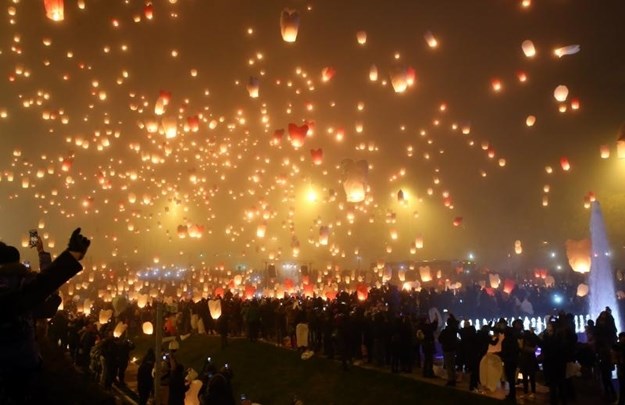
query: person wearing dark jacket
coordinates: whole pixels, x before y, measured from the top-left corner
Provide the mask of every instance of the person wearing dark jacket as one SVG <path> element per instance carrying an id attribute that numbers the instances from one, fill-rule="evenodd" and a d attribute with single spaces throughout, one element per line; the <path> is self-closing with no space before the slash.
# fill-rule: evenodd
<path id="1" fill-rule="evenodd" d="M 516 385 L 517 375 L 516 371 L 518 366 L 520 350 L 518 340 L 520 336 L 516 328 L 512 327 L 513 328 L 506 328 L 504 334 L 504 339 L 502 343 L 501 357 L 504 364 L 504 374 L 509 386 L 509 392 L 505 399 L 514 402 L 516 401 Z"/>
<path id="2" fill-rule="evenodd" d="M 458 322 L 452 314 L 450 314 L 446 328 L 441 331 L 438 339 L 441 344 L 443 352 L 444 363 L 447 373 L 447 386 L 455 386 L 456 382 L 455 358 L 459 346 L 458 331 Z"/>
<path id="3" fill-rule="evenodd" d="M 176 361 L 173 355 L 170 355 L 171 373 L 169 383 L 169 390 L 168 405 L 184 405 L 185 399 L 185 394 L 189 387 L 185 382 L 185 373 L 184 366 Z"/>
<path id="4" fill-rule="evenodd" d="M 139 399 L 138 405 L 146 405 L 151 394 L 154 388 L 154 380 L 152 373 L 155 363 L 155 356 L 153 348 L 149 348 L 138 369 L 137 378 L 137 384 Z"/>
<path id="5" fill-rule="evenodd" d="M 72 233 L 67 250 L 57 257 L 49 266 L 38 273 L 34 273 L 24 266 L 11 260 L 1 260 L 0 269 L 0 377 L 1 391 L 0 403 L 28 402 L 34 390 L 32 389 L 41 365 L 41 361 L 35 337 L 35 313 L 42 310 L 43 305 L 51 294 L 80 271 L 82 267 L 79 261 L 83 259 L 90 244 L 89 240 L 80 234 L 80 227 Z M 15 252 L 3 244 L 0 247 L 0 260 Z"/>

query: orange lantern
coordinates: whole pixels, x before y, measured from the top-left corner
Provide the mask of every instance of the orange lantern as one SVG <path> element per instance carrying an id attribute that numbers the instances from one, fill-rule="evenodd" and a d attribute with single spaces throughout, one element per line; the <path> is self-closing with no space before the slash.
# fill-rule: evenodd
<path id="1" fill-rule="evenodd" d="M 361 283 L 356 286 L 357 297 L 359 301 L 365 301 L 368 297 L 368 288 L 366 284 Z"/>
<path id="2" fill-rule="evenodd" d="M 216 320 L 220 318 L 222 311 L 221 300 L 217 299 L 213 300 L 209 300 L 208 303 L 209 311 L 212 319 Z M 223 290 L 222 288 L 222 292 L 223 294 Z"/>
<path id="3" fill-rule="evenodd" d="M 303 144 L 308 132 L 309 127 L 305 124 L 301 126 L 297 126 L 296 124 L 289 123 L 288 128 L 289 138 L 293 147 L 296 149 L 300 148 Z"/>
<path id="4" fill-rule="evenodd" d="M 56 21 L 60 21 L 64 20 L 64 0 L 44 0 L 44 5 L 46 12 L 46 17 L 51 20 Z"/>
<path id="5" fill-rule="evenodd" d="M 319 149 L 311 149 L 310 152 L 312 160 L 315 165 L 321 165 L 323 161 L 323 151 L 320 147 Z"/>
<path id="6" fill-rule="evenodd" d="M 569 171 L 571 167 L 569 160 L 565 157 L 560 158 L 560 162 L 561 166 L 564 171 Z"/>
<path id="7" fill-rule="evenodd" d="M 154 12 L 153 6 L 151 2 L 148 2 L 144 7 L 144 14 L 146 19 L 151 20 L 153 19 L 153 10 Z"/>

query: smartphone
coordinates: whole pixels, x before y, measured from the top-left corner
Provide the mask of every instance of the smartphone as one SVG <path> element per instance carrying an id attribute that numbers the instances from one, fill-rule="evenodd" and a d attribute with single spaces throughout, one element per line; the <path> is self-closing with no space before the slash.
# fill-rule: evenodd
<path id="1" fill-rule="evenodd" d="M 31 248 L 36 247 L 39 241 L 39 237 L 38 232 L 36 229 L 32 229 L 30 230 L 29 231 L 29 247 Z"/>

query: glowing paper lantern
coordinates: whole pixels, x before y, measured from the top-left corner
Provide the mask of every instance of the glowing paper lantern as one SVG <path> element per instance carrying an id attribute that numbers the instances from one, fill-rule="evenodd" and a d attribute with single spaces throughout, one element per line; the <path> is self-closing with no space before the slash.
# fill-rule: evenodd
<path id="1" fill-rule="evenodd" d="M 309 126 L 305 124 L 301 126 L 297 126 L 296 124 L 289 123 L 288 128 L 289 138 L 293 147 L 296 149 L 300 148 L 303 144 L 309 130 Z"/>
<path id="2" fill-rule="evenodd" d="M 266 229 L 267 227 L 266 223 L 262 223 L 257 226 L 256 236 L 259 238 L 264 238 L 266 233 Z"/>
<path id="3" fill-rule="evenodd" d="M 530 40 L 524 40 L 522 44 L 522 50 L 526 57 L 530 58 L 535 56 L 536 52 L 533 42 Z"/>
<path id="4" fill-rule="evenodd" d="M 534 125 L 536 121 L 536 117 L 533 115 L 529 115 L 526 119 L 526 126 L 530 127 L 534 126 Z"/>
<path id="5" fill-rule="evenodd" d="M 564 85 L 560 85 L 558 86 L 557 86 L 553 93 L 554 97 L 557 101 L 562 102 L 566 101 L 567 98 L 569 93 L 568 87 Z"/>
<path id="6" fill-rule="evenodd" d="M 174 116 L 169 116 L 162 119 L 162 127 L 166 138 L 168 139 L 172 139 L 176 137 L 177 135 L 177 118 Z"/>
<path id="7" fill-rule="evenodd" d="M 326 67 L 322 69 L 322 81 L 325 82 L 326 82 L 332 79 L 334 76 L 336 72 L 336 71 L 334 68 L 330 67 Z"/>
<path id="8" fill-rule="evenodd" d="M 60 21 L 64 20 L 64 0 L 44 0 L 44 5 L 46 12 L 46 17 L 51 20 L 56 21 Z"/>
<path id="9" fill-rule="evenodd" d="M 424 35 L 424 38 L 427 44 L 430 48 L 435 48 L 438 46 L 438 42 L 434 35 L 430 31 L 426 31 Z"/>
<path id="10" fill-rule="evenodd" d="M 328 240 L 330 231 L 329 227 L 325 226 L 321 226 L 319 230 L 319 244 L 324 246 L 328 244 Z"/>
<path id="11" fill-rule="evenodd" d="M 142 325 L 142 330 L 144 334 L 148 335 L 152 335 L 154 331 L 153 325 L 152 323 L 148 321 L 149 322 L 144 322 Z"/>
<path id="12" fill-rule="evenodd" d="M 358 31 L 356 35 L 357 41 L 359 45 L 365 45 L 367 41 L 367 33 L 364 31 Z"/>
<path id="13" fill-rule="evenodd" d="M 151 20 L 153 19 L 153 6 L 151 2 L 149 2 L 145 5 L 144 10 L 144 15 L 146 19 Z"/>
<path id="14" fill-rule="evenodd" d="M 587 273 L 590 271 L 591 261 L 591 243 L 589 239 L 578 240 L 580 241 L 570 240 L 566 240 L 566 252 L 569 263 L 573 271 L 580 273 Z"/>
<path id="15" fill-rule="evenodd" d="M 126 330 L 127 328 L 127 324 L 124 323 L 120 321 L 121 322 L 118 322 L 115 328 L 113 333 L 114 337 L 118 338 L 122 336 Z"/>
<path id="16" fill-rule="evenodd" d="M 107 310 L 101 309 L 99 313 L 99 323 L 103 325 L 109 322 L 112 316 L 113 312 L 112 310 Z"/>
<path id="17" fill-rule="evenodd" d="M 415 248 L 418 249 L 422 249 L 424 245 L 423 239 L 424 238 L 420 235 L 416 237 L 415 242 Z"/>
<path id="18" fill-rule="evenodd" d="M 585 283 L 580 283 L 577 288 L 577 296 L 580 297 L 584 297 L 589 294 L 589 289 L 588 285 L 584 284 Z"/>
<path id="19" fill-rule="evenodd" d="M 560 58 L 567 55 L 571 55 L 575 54 L 579 52 L 581 48 L 580 45 L 574 44 L 575 45 L 571 45 L 555 49 L 554 54 L 559 58 Z"/>
<path id="20" fill-rule="evenodd" d="M 144 308 L 147 304 L 148 300 L 148 296 L 147 294 L 143 294 L 139 296 L 137 300 L 137 305 L 140 309 Z"/>
<path id="21" fill-rule="evenodd" d="M 514 244 L 514 250 L 517 255 L 520 255 L 522 252 L 523 251 L 521 242 L 520 240 L 516 240 Z"/>
<path id="22" fill-rule="evenodd" d="M 214 300 L 209 300 L 208 303 L 209 311 L 212 319 L 216 320 L 220 318 L 222 311 L 221 300 L 216 299 Z"/>
<path id="23" fill-rule="evenodd" d="M 379 74 L 378 73 L 378 69 L 376 65 L 371 65 L 370 69 L 369 70 L 369 80 L 373 82 L 377 81 L 378 79 Z"/>
<path id="24" fill-rule="evenodd" d="M 394 70 L 391 74 L 391 84 L 395 93 L 402 93 L 406 91 L 408 87 L 414 84 L 416 74 L 412 68 L 399 68 Z"/>
<path id="25" fill-rule="evenodd" d="M 310 152 L 312 160 L 315 165 L 321 165 L 323 161 L 323 151 L 320 147 L 319 149 L 311 149 Z"/>
<path id="26" fill-rule="evenodd" d="M 569 171 L 571 167 L 569 160 L 565 157 L 562 157 L 560 160 L 560 163 L 563 171 Z"/>
<path id="27" fill-rule="evenodd" d="M 280 23 L 281 33 L 283 41 L 291 43 L 295 42 L 297 38 L 300 22 L 300 18 L 299 13 L 295 10 L 288 9 L 284 9 L 281 14 L 280 19 Z"/>
<path id="28" fill-rule="evenodd" d="M 246 87 L 250 98 L 258 98 L 259 94 L 259 79 L 255 77 L 250 77 Z"/>
<path id="29" fill-rule="evenodd" d="M 463 218 L 461 217 L 455 217 L 453 221 L 453 226 L 457 227 L 461 225 L 463 221 Z"/>
<path id="30" fill-rule="evenodd" d="M 504 282 L 504 285 L 503 290 L 506 294 L 510 294 L 514 289 L 515 288 L 515 284 L 514 280 L 508 279 L 507 278 Z"/>
<path id="31" fill-rule="evenodd" d="M 350 159 L 345 159 L 341 164 L 343 172 L 343 185 L 346 196 L 348 202 L 358 203 L 365 201 L 368 169 L 368 164 L 366 161 L 362 160 L 355 162 Z"/>
<path id="32" fill-rule="evenodd" d="M 489 283 L 492 289 L 497 289 L 501 283 L 500 275 L 491 273 L 490 275 L 489 273 Z"/>
<path id="33" fill-rule="evenodd" d="M 365 284 L 361 283 L 356 286 L 357 297 L 359 301 L 365 301 L 368 297 L 368 286 Z"/>
<path id="34" fill-rule="evenodd" d="M 428 266 L 421 266 L 423 267 L 419 267 L 419 271 L 420 277 L 422 282 L 426 283 L 432 280 L 432 276 L 430 267 Z"/>

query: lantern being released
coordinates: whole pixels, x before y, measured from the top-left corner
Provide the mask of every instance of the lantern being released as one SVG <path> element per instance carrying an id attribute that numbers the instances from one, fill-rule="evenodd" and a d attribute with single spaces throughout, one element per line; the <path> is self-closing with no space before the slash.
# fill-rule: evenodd
<path id="1" fill-rule="evenodd" d="M 215 299 L 217 300 L 209 300 L 208 303 L 209 311 L 212 319 L 216 320 L 219 319 L 222 313 L 221 300 Z"/>
<path id="2" fill-rule="evenodd" d="M 295 10 L 288 9 L 284 9 L 281 14 L 280 21 L 281 34 L 284 41 L 287 42 L 292 43 L 296 41 L 298 33 L 300 21 L 299 13 Z"/>
<path id="3" fill-rule="evenodd" d="M 144 322 L 142 325 L 142 330 L 144 334 L 148 335 L 152 335 L 153 333 L 153 324 L 150 322 Z"/>
<path id="4" fill-rule="evenodd" d="M 584 239 L 579 241 L 571 240 L 566 240 L 566 252 L 569 263 L 573 271 L 580 273 L 587 273 L 590 271 L 591 257 L 590 258 L 591 250 L 591 243 L 589 239 Z"/>

